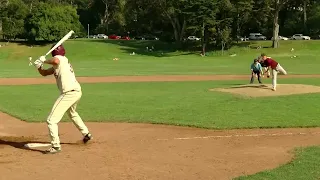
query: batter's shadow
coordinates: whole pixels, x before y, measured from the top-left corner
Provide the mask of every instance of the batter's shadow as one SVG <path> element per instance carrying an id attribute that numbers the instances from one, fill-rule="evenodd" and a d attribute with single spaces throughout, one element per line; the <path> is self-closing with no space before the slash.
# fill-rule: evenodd
<path id="1" fill-rule="evenodd" d="M 5 140 L 0 138 L 0 145 L 5 145 L 13 147 L 19 149 L 30 151 L 38 152 L 43 154 L 44 153 L 46 152 L 43 150 L 36 149 L 30 148 L 28 148 L 24 145 L 31 143 L 37 143 L 46 144 L 49 142 L 37 141 L 25 141 L 17 142 L 9 140 Z M 73 145 L 77 145 L 77 143 L 60 143 L 62 144 Z"/>

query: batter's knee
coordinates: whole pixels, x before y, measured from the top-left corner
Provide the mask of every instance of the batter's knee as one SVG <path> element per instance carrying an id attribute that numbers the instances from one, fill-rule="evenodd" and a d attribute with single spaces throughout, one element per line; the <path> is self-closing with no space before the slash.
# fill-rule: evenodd
<path id="1" fill-rule="evenodd" d="M 54 115 L 50 115 L 47 119 L 46 121 L 48 125 L 52 125 L 57 124 L 59 123 L 63 116 L 58 115 L 60 116 Z"/>
<path id="2" fill-rule="evenodd" d="M 52 119 L 48 117 L 46 121 L 48 125 L 49 125 L 53 124 Z"/>
<path id="3" fill-rule="evenodd" d="M 70 109 L 67 113 L 68 117 L 72 119 L 73 118 L 79 116 L 77 112 L 76 111 L 72 111 Z"/>

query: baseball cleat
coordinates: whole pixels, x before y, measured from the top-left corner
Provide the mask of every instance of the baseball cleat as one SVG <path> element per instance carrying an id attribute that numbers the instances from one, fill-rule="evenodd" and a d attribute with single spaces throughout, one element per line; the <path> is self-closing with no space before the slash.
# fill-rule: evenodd
<path id="1" fill-rule="evenodd" d="M 272 91 L 276 91 L 276 89 L 274 88 L 272 88 Z"/>
<path id="2" fill-rule="evenodd" d="M 83 139 L 83 143 L 87 143 L 88 141 L 92 139 L 92 135 L 89 133 L 85 135 Z"/>
<path id="3" fill-rule="evenodd" d="M 43 153 L 45 154 L 55 154 L 61 152 L 61 147 L 52 147 L 50 148 Z"/>

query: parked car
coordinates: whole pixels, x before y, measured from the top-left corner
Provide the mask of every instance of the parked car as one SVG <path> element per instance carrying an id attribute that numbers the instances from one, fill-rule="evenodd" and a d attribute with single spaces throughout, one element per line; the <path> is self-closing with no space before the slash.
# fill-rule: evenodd
<path id="1" fill-rule="evenodd" d="M 128 36 L 122 36 L 121 39 L 126 40 L 130 40 L 130 37 Z"/>
<path id="2" fill-rule="evenodd" d="M 142 36 L 137 36 L 132 39 L 136 40 L 144 40 L 146 39 Z"/>
<path id="3" fill-rule="evenodd" d="M 104 34 L 98 34 L 96 37 L 99 39 L 109 39 L 107 38 L 109 37 Z"/>
<path id="4" fill-rule="evenodd" d="M 244 41 L 248 41 L 250 39 L 246 37 L 237 36 L 237 40 Z"/>
<path id="5" fill-rule="evenodd" d="M 153 35 L 146 35 L 144 36 L 145 40 L 159 40 L 159 38 Z"/>
<path id="6" fill-rule="evenodd" d="M 249 40 L 266 40 L 267 39 L 266 36 L 265 36 L 260 33 L 250 33 L 249 36 Z"/>
<path id="7" fill-rule="evenodd" d="M 108 38 L 111 39 L 120 39 L 121 37 L 122 36 L 118 36 L 114 34 L 111 35 L 110 34 Z"/>
<path id="8" fill-rule="evenodd" d="M 279 40 L 289 40 L 289 38 L 282 36 L 278 36 Z M 271 40 L 275 39 L 273 38 L 272 36 Z"/>
<path id="9" fill-rule="evenodd" d="M 133 39 L 140 40 L 159 40 L 159 38 L 155 36 L 151 35 L 143 35 L 141 36 L 137 36 Z"/>
<path id="10" fill-rule="evenodd" d="M 303 34 L 295 34 L 290 38 L 293 40 L 309 40 L 312 39 L 308 36 L 304 36 Z"/>
<path id="11" fill-rule="evenodd" d="M 201 40 L 201 39 L 195 36 L 188 36 L 188 38 L 187 39 L 192 41 L 196 40 L 197 41 Z"/>
<path id="12" fill-rule="evenodd" d="M 95 35 L 90 35 L 89 38 L 97 39 L 96 38 L 98 37 Z"/>

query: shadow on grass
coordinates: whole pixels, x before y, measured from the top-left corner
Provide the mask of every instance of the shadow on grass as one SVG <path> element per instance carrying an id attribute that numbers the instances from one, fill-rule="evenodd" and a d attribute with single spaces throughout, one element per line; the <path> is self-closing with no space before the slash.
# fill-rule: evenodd
<path id="1" fill-rule="evenodd" d="M 49 45 L 52 45 L 56 42 L 44 41 L 29 41 L 21 39 L 16 39 L 18 40 L 9 40 L 11 41 L 4 40 L 0 40 L 0 44 L 4 45 L 4 46 L 10 43 L 15 43 L 19 45 L 27 46 L 31 47 L 35 46 L 39 46 L 41 47 Z"/>
<path id="2" fill-rule="evenodd" d="M 197 52 L 190 50 L 191 51 L 186 51 L 184 50 L 173 42 L 172 43 L 160 41 L 158 40 L 85 40 L 87 41 L 98 42 L 117 45 L 121 47 L 119 48 L 129 54 L 136 53 L 134 54 L 142 55 L 158 57 L 168 57 L 184 55 L 197 54 Z"/>
<path id="3" fill-rule="evenodd" d="M 233 46 L 241 48 L 257 49 L 263 49 L 272 48 L 271 44 L 270 46 L 262 45 L 262 43 L 260 43 L 264 41 L 240 41 L 237 44 L 236 41 L 233 45 Z"/>

